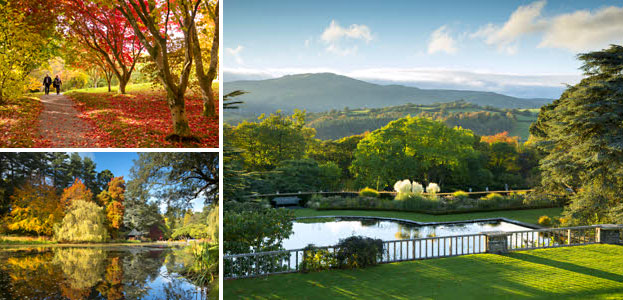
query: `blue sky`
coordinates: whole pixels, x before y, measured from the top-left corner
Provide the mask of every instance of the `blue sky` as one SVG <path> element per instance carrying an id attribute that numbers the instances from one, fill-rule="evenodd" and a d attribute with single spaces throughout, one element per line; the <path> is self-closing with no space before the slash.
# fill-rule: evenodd
<path id="1" fill-rule="evenodd" d="M 359 1 L 273 1 L 233 0 L 223 4 L 224 51 L 223 58 L 224 80 L 272 78 L 288 74 L 329 71 L 369 81 L 383 83 L 398 83 L 428 88 L 440 87 L 494 91 L 524 97 L 557 97 L 566 83 L 573 84 L 581 78 L 580 64 L 575 57 L 577 53 L 602 49 L 610 44 L 623 42 L 623 3 L 619 1 Z"/>
<path id="2" fill-rule="evenodd" d="M 134 160 L 138 159 L 138 153 L 134 152 L 78 152 L 83 157 L 90 157 L 96 164 L 96 171 L 100 172 L 106 169 L 110 170 L 115 176 L 123 176 L 126 181 L 130 180 L 130 170 L 134 164 Z M 202 211 L 204 205 L 202 199 L 197 199 L 192 202 L 194 212 L 195 211 Z M 166 207 L 164 204 L 161 208 L 163 213 Z"/>

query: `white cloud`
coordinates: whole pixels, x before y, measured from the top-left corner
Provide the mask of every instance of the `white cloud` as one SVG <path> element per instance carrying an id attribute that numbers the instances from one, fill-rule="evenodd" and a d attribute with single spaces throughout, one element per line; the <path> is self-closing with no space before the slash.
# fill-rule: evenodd
<path id="1" fill-rule="evenodd" d="M 498 50 L 513 54 L 516 52 L 516 41 L 522 36 L 540 31 L 546 26 L 545 21 L 539 19 L 542 11 L 546 3 L 545 1 L 538 1 L 528 5 L 518 7 L 511 15 L 509 19 L 504 25 L 500 27 L 493 24 L 488 24 L 480 29 L 471 36 L 483 38 L 488 45 L 494 45 L 498 47 Z"/>
<path id="2" fill-rule="evenodd" d="M 226 48 L 227 53 L 231 54 L 234 58 L 237 64 L 242 65 L 244 64 L 244 62 L 241 56 L 241 53 L 244 48 L 243 46 L 239 45 L 234 49 L 230 48 Z"/>
<path id="3" fill-rule="evenodd" d="M 365 25 L 353 24 L 346 28 L 342 27 L 334 20 L 332 20 L 328 28 L 325 29 L 321 36 L 322 40 L 328 43 L 336 42 L 344 38 L 359 39 L 368 42 L 372 41 L 372 35 L 370 29 Z"/>
<path id="4" fill-rule="evenodd" d="M 353 45 L 354 42 L 361 41 L 368 43 L 373 40 L 372 34 L 370 30 L 366 25 L 354 24 L 351 25 L 347 28 L 342 27 L 334 20 L 332 20 L 329 26 L 323 32 L 320 38 L 327 45 L 325 49 L 327 52 L 343 56 L 350 55 L 356 53 L 358 49 L 357 45 Z"/>
<path id="5" fill-rule="evenodd" d="M 457 47 L 456 47 L 454 38 L 451 37 L 445 25 L 439 28 L 432 33 L 430 41 L 428 47 L 428 53 L 433 54 L 439 52 L 444 52 L 450 54 L 455 54 L 457 51 Z"/>
<path id="6" fill-rule="evenodd" d="M 517 8 L 503 26 L 499 26 L 492 24 L 487 24 L 471 35 L 472 38 L 482 38 L 489 45 L 496 46 L 499 51 L 513 54 L 517 52 L 517 44 L 522 37 L 533 34 L 541 34 L 541 40 L 538 47 L 558 48 L 574 52 L 598 50 L 606 47 L 612 43 L 621 43 L 623 39 L 623 7 L 605 7 L 595 11 L 582 10 L 550 17 L 544 17 L 542 13 L 547 1 L 537 1 L 525 6 L 521 6 Z"/>
<path id="7" fill-rule="evenodd" d="M 606 48 L 610 44 L 623 42 L 623 7 L 616 7 L 612 6 L 603 8 L 592 13 L 586 10 L 582 10 L 567 14 L 557 16 L 552 19 L 548 28 L 544 35 L 539 47 L 546 47 L 567 49 L 576 52 L 595 50 Z"/>

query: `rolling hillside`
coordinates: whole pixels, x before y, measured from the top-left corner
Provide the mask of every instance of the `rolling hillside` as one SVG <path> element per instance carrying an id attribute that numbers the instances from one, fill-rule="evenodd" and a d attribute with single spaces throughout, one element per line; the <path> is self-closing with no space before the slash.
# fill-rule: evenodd
<path id="1" fill-rule="evenodd" d="M 485 108 L 462 101 L 448 103 L 427 105 L 409 104 L 382 108 L 349 110 L 343 111 L 334 111 L 319 113 L 309 113 L 307 117 L 307 126 L 311 127 L 316 129 L 316 137 L 320 139 L 336 139 L 378 129 L 386 125 L 390 122 L 408 115 L 432 118 L 443 122 L 450 127 L 459 126 L 463 128 L 470 129 L 477 135 L 493 135 L 507 130 L 511 136 L 519 136 L 521 141 L 526 141 L 529 135 L 529 125 L 537 119 L 538 109 L 507 109 Z"/>
<path id="2" fill-rule="evenodd" d="M 377 108 L 407 104 L 408 103 L 425 105 L 463 100 L 483 107 L 506 108 L 537 108 L 550 101 L 549 99 L 527 99 L 508 96 L 491 92 L 433 89 L 423 89 L 398 85 L 379 85 L 330 73 L 319 73 L 315 74 L 306 74 L 290 75 L 274 79 L 228 82 L 224 87 L 225 94 L 237 90 L 242 90 L 249 93 L 235 98 L 246 102 L 236 111 L 228 111 L 225 117 L 228 122 L 254 117 L 262 113 L 268 113 L 280 110 L 288 113 L 296 109 L 304 109 L 310 112 L 319 112 L 349 108 Z"/>

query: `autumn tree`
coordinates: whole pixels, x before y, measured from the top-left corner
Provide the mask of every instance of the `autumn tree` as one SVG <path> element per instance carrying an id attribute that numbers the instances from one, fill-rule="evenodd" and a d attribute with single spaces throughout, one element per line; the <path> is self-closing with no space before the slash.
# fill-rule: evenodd
<path id="1" fill-rule="evenodd" d="M 100 0 L 106 2 L 113 3 L 118 10 L 125 16 L 134 32 L 156 65 L 158 78 L 166 90 L 167 100 L 170 110 L 174 132 L 166 138 L 170 140 L 191 141 L 197 140 L 191 134 L 186 113 L 185 100 L 185 94 L 189 84 L 193 60 L 193 27 L 196 26 L 195 20 L 202 0 L 187 0 L 171 1 L 149 0 L 145 1 L 125 0 Z M 172 48 L 176 47 L 176 42 L 180 43 L 179 47 L 184 53 L 181 71 L 176 72 L 171 58 Z M 181 36 L 179 41 L 172 39 L 176 35 Z"/>
<path id="2" fill-rule="evenodd" d="M 11 197 L 12 201 L 12 208 L 5 220 L 8 230 L 50 236 L 53 234 L 53 227 L 56 223 L 60 222 L 63 216 L 63 210 L 58 196 L 54 187 L 47 185 L 35 185 L 28 183 L 15 191 L 15 194 Z"/>
<path id="3" fill-rule="evenodd" d="M 93 195 L 90 189 L 87 188 L 80 179 L 75 179 L 74 183 L 69 187 L 65 188 L 61 196 L 61 204 L 64 209 L 68 209 L 73 202 L 80 200 L 80 201 L 91 202 L 93 201 Z"/>
<path id="4" fill-rule="evenodd" d="M 139 56 L 144 48 L 134 33 L 127 19 L 113 6 L 91 1 L 76 0 L 64 2 L 68 17 L 67 23 L 71 34 L 75 35 L 82 44 L 91 49 L 93 53 L 97 54 L 97 58 L 107 64 L 109 70 L 112 70 L 119 82 L 119 92 L 125 94 L 126 90 L 126 86 L 137 63 Z"/>
<path id="5" fill-rule="evenodd" d="M 124 214 L 125 206 L 124 208 L 125 192 L 125 182 L 123 177 L 114 177 L 108 185 L 108 190 L 102 191 L 97 197 L 99 204 L 105 208 L 107 228 L 113 239 L 117 239 L 118 231 L 123 224 Z"/>
<path id="6" fill-rule="evenodd" d="M 43 42 L 41 38 L 26 21 L 24 13 L 17 10 L 8 4 L 0 2 L 0 104 L 3 104 L 6 99 L 18 97 L 23 92 L 26 85 L 26 79 L 28 75 L 38 64 L 42 56 Z"/>
<path id="7" fill-rule="evenodd" d="M 219 0 L 215 1 L 205 0 L 202 5 L 204 18 L 203 26 L 196 25 L 191 27 L 192 43 L 192 51 L 195 63 L 195 70 L 196 74 L 202 94 L 204 104 L 203 107 L 203 114 L 207 117 L 211 117 L 216 115 L 216 102 L 212 88 L 212 84 L 218 72 L 219 32 Z M 204 65 L 204 57 L 203 53 L 207 52 L 202 47 L 200 36 L 208 37 L 211 36 L 210 42 L 209 61 L 209 65 L 206 72 Z M 193 12 L 183 9 L 183 12 L 187 17 Z M 210 27 L 208 23 L 212 23 Z"/>

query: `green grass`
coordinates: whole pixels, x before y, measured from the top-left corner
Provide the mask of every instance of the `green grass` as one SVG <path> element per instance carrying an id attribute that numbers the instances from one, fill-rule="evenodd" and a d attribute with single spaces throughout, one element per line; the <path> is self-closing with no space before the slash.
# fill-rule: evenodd
<path id="1" fill-rule="evenodd" d="M 126 92 L 133 92 L 148 91 L 154 89 L 152 85 L 149 83 L 143 83 L 141 84 L 130 84 L 126 86 Z M 73 92 L 96 93 L 107 93 L 108 91 L 108 86 L 103 86 L 105 87 L 93 88 L 78 89 L 67 91 L 65 92 Z M 118 90 L 118 86 L 111 86 L 111 91 L 116 94 Z"/>
<path id="2" fill-rule="evenodd" d="M 533 209 L 525 210 L 519 210 L 497 211 L 459 214 L 439 215 L 432 215 L 419 213 L 388 211 L 358 210 L 316 210 L 307 208 L 293 210 L 296 217 L 311 216 L 341 215 L 364 216 L 373 216 L 397 218 L 405 219 L 423 222 L 435 222 L 452 221 L 467 220 L 485 218 L 490 218 L 503 217 L 523 222 L 536 224 L 540 216 L 547 215 L 551 217 L 555 217 L 560 216 L 562 212 L 562 208 Z"/>
<path id="3" fill-rule="evenodd" d="M 573 247 L 524 251 L 516 252 L 506 255 L 482 254 L 388 264 L 357 270 L 335 270 L 304 274 L 296 274 L 274 275 L 263 278 L 224 281 L 224 299 L 429 299 L 623 299 L 623 246 L 607 245 L 590 245 Z"/>

